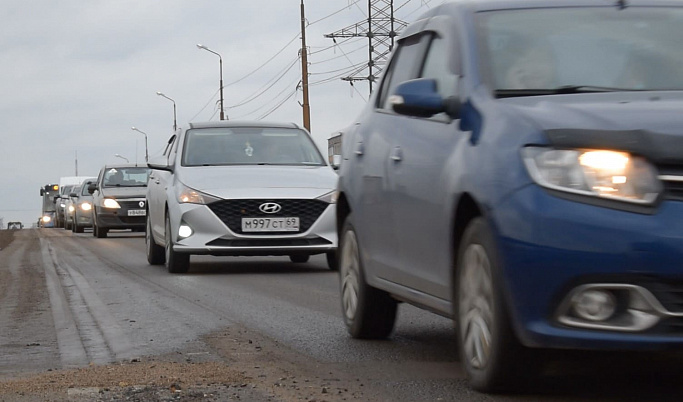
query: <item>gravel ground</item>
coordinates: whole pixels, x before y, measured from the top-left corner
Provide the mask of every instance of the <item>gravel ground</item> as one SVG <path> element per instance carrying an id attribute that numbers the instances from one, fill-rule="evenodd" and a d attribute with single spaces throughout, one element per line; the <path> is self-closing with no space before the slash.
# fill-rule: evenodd
<path id="1" fill-rule="evenodd" d="M 29 351 L 32 344 L 23 344 L 21 339 L 29 339 L 31 334 L 16 332 L 21 330 L 51 332 L 45 326 L 51 323 L 49 307 L 40 305 L 45 297 L 44 273 L 34 261 L 20 261 L 18 266 L 12 262 L 13 269 L 0 269 L 0 299 L 4 301 L 0 308 L 4 322 L 9 322 L 0 332 L 13 341 L 14 357 L 5 355 L 5 361 L 13 361 L 15 368 L 0 374 L 0 402 L 77 401 L 274 401 L 306 401 L 310 402 L 337 401 L 385 401 L 367 384 L 342 367 L 321 363 L 300 354 L 257 332 L 235 325 L 191 342 L 182 350 L 163 356 L 144 356 L 107 365 L 92 365 L 75 369 L 59 369 L 58 360 L 45 361 L 38 366 L 44 369 L 38 372 L 23 369 L 20 350 Z M 16 231 L 0 230 L 0 262 L 3 258 L 3 249 L 24 244 L 11 244 Z M 7 320 L 27 322 L 31 317 L 43 317 L 30 325 L 16 326 Z M 19 276 L 15 275 L 18 269 L 23 273 Z"/>
<path id="2" fill-rule="evenodd" d="M 0 251 L 5 248 L 9 245 L 13 239 L 14 233 L 14 231 L 10 230 L 0 230 Z"/>
<path id="3" fill-rule="evenodd" d="M 210 335 L 190 346 L 188 350 L 167 355 L 143 358 L 111 365 L 86 367 L 68 370 L 49 370 L 45 372 L 29 374 L 23 373 L 8 379 L 0 380 L 0 401 L 7 402 L 70 401 L 224 401 L 233 400 L 246 402 L 259 401 L 285 402 L 294 401 L 320 402 L 327 401 L 376 401 L 383 400 L 359 379 L 342 370 L 315 362 L 294 352 L 272 340 L 240 327 L 232 327 Z"/>

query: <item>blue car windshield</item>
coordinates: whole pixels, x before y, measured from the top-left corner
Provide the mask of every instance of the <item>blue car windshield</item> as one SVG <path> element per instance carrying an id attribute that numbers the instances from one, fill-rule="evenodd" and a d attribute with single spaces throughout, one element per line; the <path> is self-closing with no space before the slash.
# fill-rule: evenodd
<path id="1" fill-rule="evenodd" d="M 202 128 L 189 130 L 185 138 L 182 160 L 182 166 L 235 165 L 279 165 L 324 166 L 325 162 L 310 136 L 304 130 L 289 128 L 259 127 L 224 127 L 219 128 Z"/>
<path id="2" fill-rule="evenodd" d="M 477 14 L 480 53 L 485 79 L 498 96 L 508 96 L 558 93 L 649 90 L 683 90 L 683 49 L 679 42 L 683 35 L 683 7 L 640 7 L 630 6 L 624 9 L 614 6 L 485 11 Z"/>

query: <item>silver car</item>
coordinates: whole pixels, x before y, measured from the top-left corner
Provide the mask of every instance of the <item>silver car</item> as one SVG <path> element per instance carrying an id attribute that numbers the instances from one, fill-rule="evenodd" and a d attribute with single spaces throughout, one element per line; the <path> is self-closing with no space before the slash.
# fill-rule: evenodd
<path id="1" fill-rule="evenodd" d="M 71 228 L 74 233 L 83 233 L 84 228 L 92 227 L 92 219 L 93 199 L 92 194 L 89 193 L 88 189 L 89 185 L 97 182 L 97 178 L 88 178 L 70 194 L 70 199 L 72 199 L 72 205 L 74 209 L 73 214 L 73 221 Z"/>
<path id="2" fill-rule="evenodd" d="M 330 269 L 336 269 L 337 237 L 335 223 L 335 210 L 337 175 L 319 152 L 308 132 L 294 124 L 276 124 L 257 122 L 220 121 L 209 123 L 191 123 L 188 128 L 180 129 L 170 139 L 162 156 L 152 159 L 148 165 L 152 170 L 147 189 L 148 212 L 146 235 L 147 257 L 150 264 L 165 264 L 170 273 L 188 272 L 191 254 L 237 256 L 288 256 L 292 262 L 306 263 L 311 255 L 326 254 Z"/>

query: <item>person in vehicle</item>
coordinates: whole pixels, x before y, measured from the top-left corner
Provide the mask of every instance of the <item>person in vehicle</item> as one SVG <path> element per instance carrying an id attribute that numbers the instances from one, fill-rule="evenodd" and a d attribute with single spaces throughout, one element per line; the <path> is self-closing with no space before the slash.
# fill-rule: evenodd
<path id="1" fill-rule="evenodd" d="M 505 89 L 551 89 L 557 86 L 556 79 L 556 71 L 557 65 L 554 53 L 550 44 L 544 41 L 535 41 L 527 46 L 511 64 L 505 77 Z"/>
<path id="2" fill-rule="evenodd" d="M 107 181 L 107 185 L 112 186 L 122 185 L 123 183 L 123 174 L 120 170 L 116 170 L 108 176 Z"/>

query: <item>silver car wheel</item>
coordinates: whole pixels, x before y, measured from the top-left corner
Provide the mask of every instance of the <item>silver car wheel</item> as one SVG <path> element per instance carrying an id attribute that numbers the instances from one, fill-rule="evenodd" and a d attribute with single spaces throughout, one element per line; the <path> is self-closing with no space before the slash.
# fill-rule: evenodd
<path id="1" fill-rule="evenodd" d="M 493 309 L 494 300 L 490 261 L 484 247 L 479 244 L 471 244 L 465 251 L 463 265 L 461 269 L 458 293 L 459 297 L 459 324 L 463 345 L 464 356 L 473 368 L 480 369 L 486 367 L 491 356 L 493 339 L 492 338 L 492 328 L 494 320 Z"/>
<path id="2" fill-rule="evenodd" d="M 351 322 L 355 319 L 357 311 L 359 292 L 359 264 L 358 245 L 354 231 L 347 231 L 344 235 L 343 244 L 340 256 L 341 291 L 344 313 L 347 320 Z"/>

